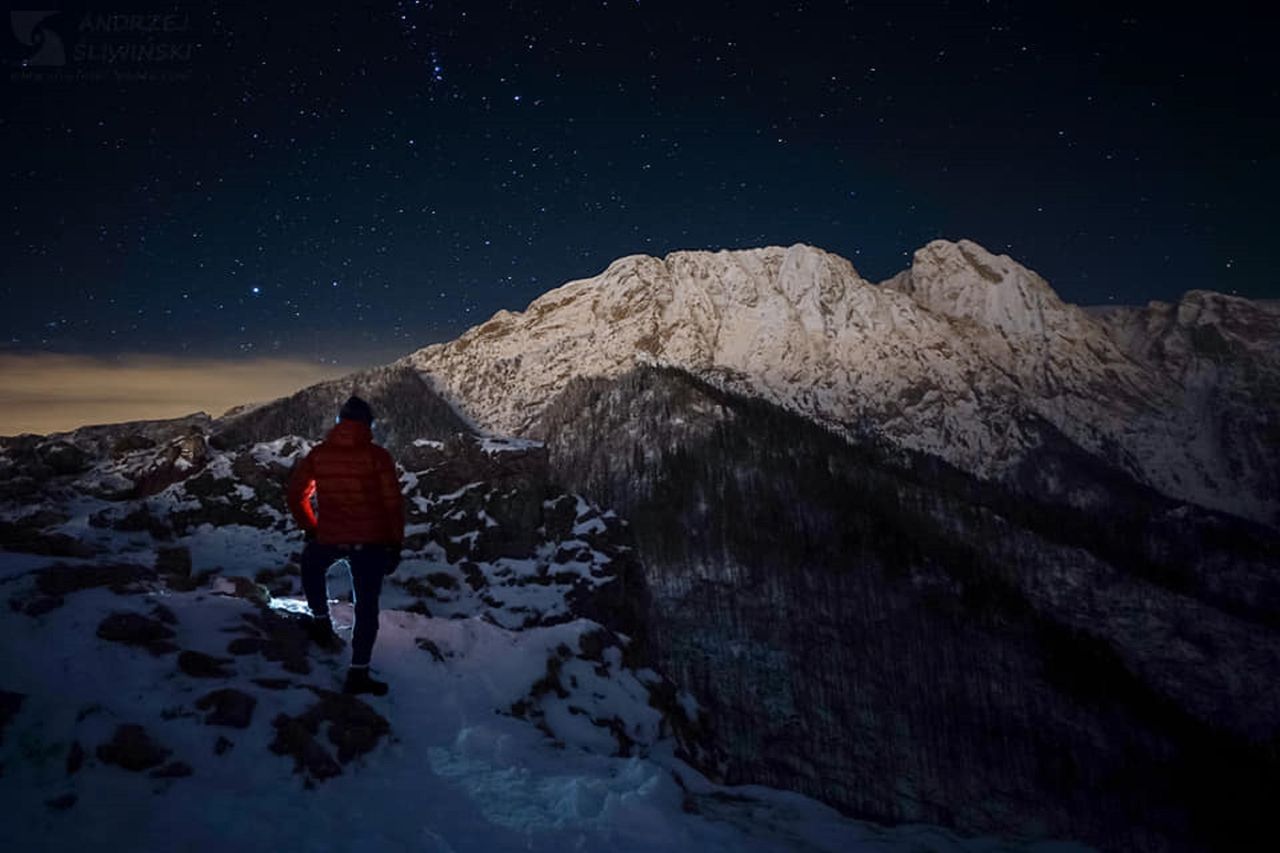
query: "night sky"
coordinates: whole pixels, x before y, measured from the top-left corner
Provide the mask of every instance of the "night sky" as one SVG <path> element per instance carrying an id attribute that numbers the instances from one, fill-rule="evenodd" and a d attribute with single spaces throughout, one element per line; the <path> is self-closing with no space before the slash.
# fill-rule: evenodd
<path id="1" fill-rule="evenodd" d="M 343 12 L 287 11 L 256 3 L 182 10 L 166 23 L 113 24 L 67 11 L 32 24 L 13 19 L 5 38 L 4 175 L 2 352 L 107 356 L 130 353 L 221 359 L 270 356 L 350 365 L 375 363 L 455 335 L 500 308 L 517 309 L 563 281 L 596 274 L 619 255 L 809 242 L 847 257 L 872 281 L 889 277 L 929 239 L 968 237 L 1037 269 L 1069 301 L 1140 303 L 1203 287 L 1257 297 L 1280 296 L 1272 244 L 1280 186 L 1280 70 L 1269 29 L 1219 3 L 1198 11 L 1113 4 L 1087 14 L 1038 3 L 651 3 L 410 2 L 348 6 Z M 52 38 L 62 44 L 64 62 L 39 59 Z"/>

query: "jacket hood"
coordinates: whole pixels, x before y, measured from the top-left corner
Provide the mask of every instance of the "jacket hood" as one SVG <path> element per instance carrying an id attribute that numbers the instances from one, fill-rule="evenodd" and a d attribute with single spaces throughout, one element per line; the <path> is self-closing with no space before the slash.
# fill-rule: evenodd
<path id="1" fill-rule="evenodd" d="M 325 441 L 341 445 L 349 445 L 368 444 L 372 443 L 372 433 L 369 425 L 358 420 L 343 420 L 334 426 L 327 435 Z"/>

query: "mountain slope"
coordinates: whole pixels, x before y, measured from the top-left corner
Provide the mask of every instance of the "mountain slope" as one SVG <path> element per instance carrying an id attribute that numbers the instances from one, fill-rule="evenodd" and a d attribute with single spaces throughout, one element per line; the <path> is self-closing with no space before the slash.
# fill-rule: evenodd
<path id="1" fill-rule="evenodd" d="M 769 403 L 720 391 L 684 372 L 643 368 L 614 379 L 579 380 L 546 406 L 530 432 L 547 440 L 553 467 L 572 487 L 612 505 L 630 519 L 652 596 L 650 635 L 656 662 L 708 707 L 725 778 L 797 789 L 855 814 L 892 822 L 919 820 L 998 834 L 1071 834 L 1110 849 L 1197 849 L 1265 832 L 1266 810 L 1259 794 L 1280 784 L 1280 705 L 1269 685 L 1280 667 L 1280 538 L 1264 527 L 1179 504 L 1101 464 L 1043 424 L 1044 438 L 1018 490 L 976 479 L 932 457 L 844 439 Z"/>
<path id="2" fill-rule="evenodd" d="M 292 395 L 241 411 L 233 410 L 217 420 L 211 442 L 218 447 L 242 447 L 288 435 L 323 436 L 333 424 L 337 411 L 349 396 L 356 393 L 370 403 L 376 415 L 375 439 L 394 452 L 405 450 L 418 438 L 443 438 L 458 432 L 471 432 L 471 427 L 433 391 L 429 383 L 416 372 L 400 366 L 387 366 L 369 369 L 307 387 Z"/>

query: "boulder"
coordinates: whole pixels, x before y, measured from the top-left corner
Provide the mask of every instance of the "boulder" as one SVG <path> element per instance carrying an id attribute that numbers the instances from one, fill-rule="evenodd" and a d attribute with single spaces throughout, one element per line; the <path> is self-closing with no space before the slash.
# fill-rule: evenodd
<path id="1" fill-rule="evenodd" d="M 135 612 L 115 612 L 108 615 L 99 625 L 96 632 L 98 637 L 108 641 L 143 647 L 155 655 L 159 655 L 174 651 L 178 648 L 171 640 L 175 635 L 172 629 L 159 620 Z"/>
<path id="2" fill-rule="evenodd" d="M 178 655 L 177 662 L 179 668 L 184 674 L 196 678 L 227 678 L 233 674 L 224 668 L 232 662 L 232 658 L 219 658 L 201 652 L 190 650 L 184 650 Z"/>
<path id="3" fill-rule="evenodd" d="M 359 698 L 317 688 L 311 688 L 320 699 L 302 714 L 294 717 L 282 713 L 273 722 L 277 735 L 269 747 L 278 754 L 294 756 L 296 772 L 306 772 L 313 780 L 321 780 L 341 774 L 341 765 L 371 751 L 390 730 L 388 721 Z M 337 761 L 316 738 L 325 723 L 328 727 L 327 740 L 335 747 Z"/>
<path id="4" fill-rule="evenodd" d="M 155 767 L 163 763 L 171 751 L 154 741 L 142 726 L 137 724 L 121 724 L 117 728 L 111 741 L 98 746 L 96 752 L 98 758 L 105 763 L 115 765 L 133 772 L 138 772 Z"/>
<path id="5" fill-rule="evenodd" d="M 209 711 L 204 720 L 205 724 L 241 728 L 247 728 L 250 724 L 257 701 L 254 697 L 242 691 L 232 688 L 223 688 L 207 694 L 197 701 L 196 708 Z"/>

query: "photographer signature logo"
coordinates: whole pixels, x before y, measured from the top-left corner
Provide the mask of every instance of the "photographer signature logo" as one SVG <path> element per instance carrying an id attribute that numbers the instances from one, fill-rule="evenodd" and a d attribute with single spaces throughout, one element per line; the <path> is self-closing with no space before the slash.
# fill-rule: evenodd
<path id="1" fill-rule="evenodd" d="M 60 13 L 56 11 L 11 11 L 10 15 L 12 32 L 19 43 L 29 49 L 29 54 L 18 59 L 18 64 L 29 67 L 45 67 L 62 66 L 66 64 L 66 50 L 62 37 L 49 24 L 49 20 Z"/>

